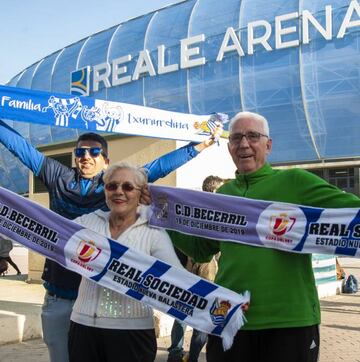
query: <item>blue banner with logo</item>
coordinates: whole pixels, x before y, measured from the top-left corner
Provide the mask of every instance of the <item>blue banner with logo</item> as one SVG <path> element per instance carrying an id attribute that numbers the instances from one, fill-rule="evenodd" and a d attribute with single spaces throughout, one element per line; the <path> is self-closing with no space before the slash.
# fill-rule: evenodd
<path id="1" fill-rule="evenodd" d="M 286 203 L 255 200 L 239 197 L 163 186 L 149 185 L 152 198 L 152 214 L 150 220 L 151 225 L 164 228 L 223 241 L 235 242 L 254 246 L 272 248 L 290 252 L 303 253 L 314 253 L 360 257 L 360 210 L 356 208 L 329 209 L 310 207 Z"/>
<path id="2" fill-rule="evenodd" d="M 75 128 L 90 131 L 100 131 L 114 133 L 190 141 L 196 141 L 200 142 L 209 137 L 217 122 L 227 123 L 227 116 L 223 114 L 205 115 L 200 116 L 163 110 L 147 107 L 116 102 L 101 100 L 85 97 L 31 90 L 13 87 L 0 86 L 0 119 L 4 119 L 41 124 L 66 128 Z"/>

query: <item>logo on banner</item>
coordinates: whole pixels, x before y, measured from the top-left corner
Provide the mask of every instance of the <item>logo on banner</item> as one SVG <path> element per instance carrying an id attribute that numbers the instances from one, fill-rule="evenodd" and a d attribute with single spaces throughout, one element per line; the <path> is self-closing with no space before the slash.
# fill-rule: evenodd
<path id="1" fill-rule="evenodd" d="M 94 130 L 110 132 L 115 132 L 116 128 L 124 118 L 124 112 L 121 106 L 113 102 L 107 102 L 95 100 L 95 105 L 90 108 L 87 106 L 83 107 L 81 115 L 87 129 Z"/>
<path id="2" fill-rule="evenodd" d="M 77 252 L 78 259 L 85 263 L 91 262 L 97 258 L 101 251 L 101 249 L 96 247 L 95 243 L 93 241 L 89 241 L 81 240 L 78 247 Z"/>
<path id="3" fill-rule="evenodd" d="M 157 205 L 157 209 L 155 214 L 157 219 L 167 219 L 168 217 L 168 199 L 166 195 L 158 195 L 155 204 Z"/>
<path id="4" fill-rule="evenodd" d="M 109 240 L 105 237 L 103 237 L 87 229 L 81 229 L 73 235 L 65 245 L 64 249 L 66 264 L 71 266 L 82 275 L 90 278 L 102 272 L 109 260 L 110 256 L 110 249 Z"/>
<path id="5" fill-rule="evenodd" d="M 256 227 L 260 240 L 265 246 L 272 247 L 277 247 L 281 246 L 282 249 L 292 250 L 300 241 L 305 233 L 306 225 L 306 218 L 302 210 L 298 207 L 292 205 L 272 203 L 260 215 Z"/>
<path id="6" fill-rule="evenodd" d="M 282 213 L 280 214 L 271 216 L 270 221 L 270 227 L 272 231 L 273 234 L 277 236 L 282 236 L 291 230 L 294 225 L 297 219 L 293 217 L 289 217 L 286 213 Z"/>
<path id="7" fill-rule="evenodd" d="M 222 300 L 221 302 L 217 297 L 210 309 L 210 316 L 212 321 L 214 325 L 220 326 L 224 325 L 228 312 L 229 311 L 231 307 L 231 303 L 228 301 Z"/>
<path id="8" fill-rule="evenodd" d="M 86 67 L 71 72 L 71 77 L 70 92 L 72 95 L 81 96 L 88 96 L 90 93 L 90 66 L 86 66 Z"/>
<path id="9" fill-rule="evenodd" d="M 68 99 L 51 96 L 48 100 L 48 106 L 43 108 L 41 112 L 47 112 L 49 108 L 54 112 L 55 120 L 55 126 L 68 127 L 69 125 L 69 121 L 70 117 L 75 120 L 78 116 L 82 109 L 82 105 L 80 99 L 77 97 Z"/>
<path id="10" fill-rule="evenodd" d="M 212 129 L 209 127 L 208 122 L 209 121 L 205 121 L 201 122 L 194 122 L 194 129 L 195 129 L 197 134 L 202 134 L 206 135 L 210 133 Z"/>

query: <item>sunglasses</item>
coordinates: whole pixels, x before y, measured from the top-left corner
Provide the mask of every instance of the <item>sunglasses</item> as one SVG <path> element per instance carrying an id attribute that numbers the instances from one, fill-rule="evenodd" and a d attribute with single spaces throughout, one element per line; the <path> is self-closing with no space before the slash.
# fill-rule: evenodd
<path id="1" fill-rule="evenodd" d="M 130 182 L 127 181 L 122 183 L 114 182 L 110 182 L 106 184 L 105 185 L 105 189 L 108 191 L 112 192 L 117 190 L 119 186 L 120 188 L 121 186 L 122 191 L 127 192 L 131 192 L 134 190 L 140 190 L 142 189 L 135 186 Z"/>
<path id="2" fill-rule="evenodd" d="M 75 157 L 80 158 L 84 157 L 86 154 L 87 153 L 92 157 L 94 158 L 99 157 L 102 153 L 102 148 L 98 147 L 92 147 L 90 148 L 76 148 L 74 149 L 74 153 Z"/>

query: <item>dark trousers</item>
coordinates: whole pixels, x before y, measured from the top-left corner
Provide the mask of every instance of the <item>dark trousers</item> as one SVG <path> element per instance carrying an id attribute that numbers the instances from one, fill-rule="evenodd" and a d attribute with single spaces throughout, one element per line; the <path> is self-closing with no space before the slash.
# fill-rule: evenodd
<path id="1" fill-rule="evenodd" d="M 12 260 L 10 256 L 6 257 L 0 257 L 5 260 L 15 269 L 17 273 L 21 273 L 18 267 L 14 261 Z"/>
<path id="2" fill-rule="evenodd" d="M 319 349 L 319 329 L 318 325 L 307 327 L 271 329 L 252 331 L 239 331 L 236 335 L 232 346 L 228 351 L 224 352 L 222 345 L 222 340 L 218 337 L 210 335 L 209 334 L 206 353 L 207 357 L 207 362 L 265 362 L 314 362 L 318 361 Z"/>
<path id="3" fill-rule="evenodd" d="M 71 322 L 69 334 L 69 362 L 152 362 L 156 359 L 157 345 L 154 329 L 146 330 L 127 330 L 105 329 L 86 326 Z"/>

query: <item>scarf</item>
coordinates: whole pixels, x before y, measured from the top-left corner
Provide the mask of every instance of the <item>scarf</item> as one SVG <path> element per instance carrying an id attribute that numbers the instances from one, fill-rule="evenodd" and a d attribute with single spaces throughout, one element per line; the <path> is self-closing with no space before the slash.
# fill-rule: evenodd
<path id="1" fill-rule="evenodd" d="M 149 185 L 152 198 L 152 212 L 149 223 L 154 226 L 179 231 L 186 234 L 190 234 L 226 242 L 235 242 L 252 246 L 272 248 L 290 252 L 303 253 L 314 253 L 360 257 L 360 211 L 356 208 L 327 209 L 303 206 L 287 203 L 256 200 L 240 197 L 196 191 L 178 188 Z"/>
<path id="2" fill-rule="evenodd" d="M 95 99 L 88 97 L 81 97 L 13 87 L 0 86 L 0 118 L 24 122 L 28 122 L 65 128 L 73 128 L 90 131 L 99 131 L 179 140 L 200 142 L 207 139 L 218 122 L 224 123 L 228 122 L 228 115 L 220 113 L 202 116 L 168 111 L 136 105 Z"/>
<path id="3" fill-rule="evenodd" d="M 57 262 L 67 268 L 101 285 L 142 302 L 174 317 L 197 329 L 209 334 L 221 336 L 225 350 L 231 347 L 235 334 L 244 323 L 244 317 L 242 309 L 249 301 L 249 293 L 239 294 L 201 278 L 185 270 L 174 267 L 149 255 L 135 251 L 117 242 L 81 226 L 27 199 L 0 187 L 0 232 L 15 241 L 40 254 Z"/>

